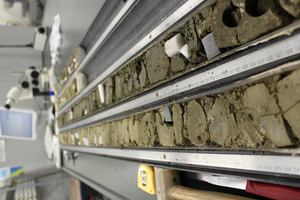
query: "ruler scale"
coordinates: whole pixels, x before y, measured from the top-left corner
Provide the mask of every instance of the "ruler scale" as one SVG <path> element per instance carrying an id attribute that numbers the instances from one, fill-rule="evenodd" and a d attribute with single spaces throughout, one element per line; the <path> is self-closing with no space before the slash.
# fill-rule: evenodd
<path id="1" fill-rule="evenodd" d="M 66 146 L 63 145 L 60 149 L 65 150 L 102 155 L 131 159 L 149 161 L 156 161 L 166 163 L 179 164 L 183 164 L 193 166 L 197 166 L 218 167 L 222 168 L 246 170 L 258 172 L 263 172 L 283 174 L 294 175 L 300 176 L 300 159 L 299 155 L 292 156 L 290 155 L 254 155 L 228 154 L 217 153 L 211 152 L 213 153 L 201 152 L 191 152 L 183 150 L 176 150 L 172 151 L 160 150 L 123 149 L 99 147 Z"/>

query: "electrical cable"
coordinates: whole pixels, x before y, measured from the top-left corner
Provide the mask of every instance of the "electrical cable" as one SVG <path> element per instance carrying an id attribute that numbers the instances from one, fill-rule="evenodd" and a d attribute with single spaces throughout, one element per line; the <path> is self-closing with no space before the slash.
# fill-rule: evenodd
<path id="1" fill-rule="evenodd" d="M 34 98 L 33 98 L 39 109 L 39 114 L 41 114 L 42 107 L 41 109 L 41 107 L 36 100 L 35 96 Z"/>
<path id="2" fill-rule="evenodd" d="M 32 48 L 33 46 L 33 45 L 31 42 L 30 44 L 24 45 L 0 45 L 0 48 L 25 48 L 23 47 L 28 48 L 26 47 Z"/>

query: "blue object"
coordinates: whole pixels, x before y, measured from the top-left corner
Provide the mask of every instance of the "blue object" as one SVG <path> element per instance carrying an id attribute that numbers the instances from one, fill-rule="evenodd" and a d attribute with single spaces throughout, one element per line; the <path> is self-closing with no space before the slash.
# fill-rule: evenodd
<path id="1" fill-rule="evenodd" d="M 56 94 L 52 91 L 49 91 L 49 96 L 54 96 Z"/>
<path id="2" fill-rule="evenodd" d="M 0 180 L 1 180 L 7 177 L 8 169 L 6 168 L 2 169 L 0 171 Z"/>

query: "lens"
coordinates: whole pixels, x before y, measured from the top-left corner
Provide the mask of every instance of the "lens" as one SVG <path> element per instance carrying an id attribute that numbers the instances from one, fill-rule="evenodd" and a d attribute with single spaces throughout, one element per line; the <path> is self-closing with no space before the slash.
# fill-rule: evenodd
<path id="1" fill-rule="evenodd" d="M 38 29 L 39 33 L 43 34 L 44 32 L 45 34 L 45 29 L 43 27 L 39 27 Z"/>
<path id="2" fill-rule="evenodd" d="M 37 71 L 32 71 L 31 73 L 31 77 L 34 78 L 38 78 L 39 74 Z"/>
<path id="3" fill-rule="evenodd" d="M 21 84 L 23 88 L 28 88 L 29 87 L 29 83 L 27 81 L 23 81 Z"/>
<path id="4" fill-rule="evenodd" d="M 5 104 L 5 106 L 4 107 L 9 110 L 11 107 L 9 104 Z"/>

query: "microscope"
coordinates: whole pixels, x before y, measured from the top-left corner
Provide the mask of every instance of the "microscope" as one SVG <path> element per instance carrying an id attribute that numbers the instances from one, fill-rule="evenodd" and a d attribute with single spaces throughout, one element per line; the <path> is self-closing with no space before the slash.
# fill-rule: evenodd
<path id="1" fill-rule="evenodd" d="M 40 71 L 35 69 L 35 67 L 31 67 L 28 69 L 24 71 L 26 72 L 19 72 L 14 74 L 20 75 L 24 75 L 26 76 L 26 80 L 22 81 L 21 84 L 15 86 L 11 88 L 7 95 L 7 100 L 4 107 L 8 109 L 10 109 L 13 103 L 16 103 L 21 100 L 27 99 L 31 99 L 35 96 L 50 96 L 54 95 L 54 91 L 46 91 L 40 92 L 39 88 L 37 88 L 39 82 L 38 80 L 40 75 Z"/>

